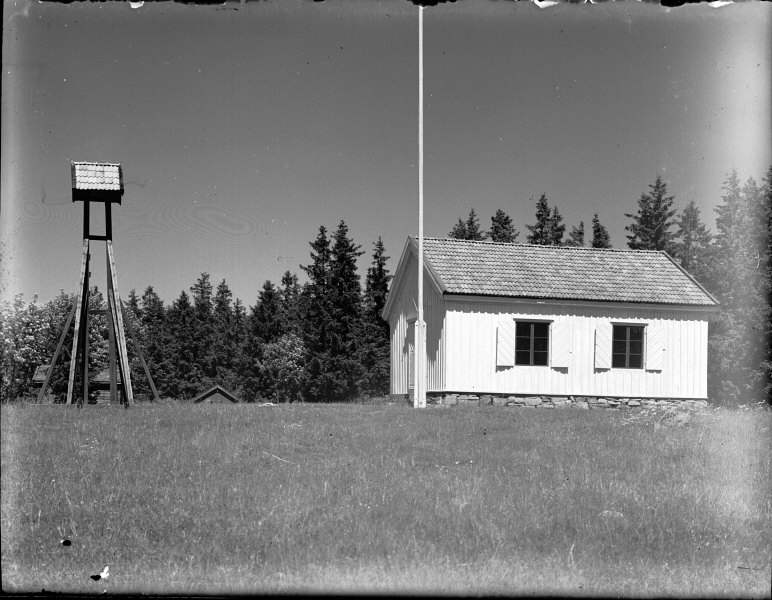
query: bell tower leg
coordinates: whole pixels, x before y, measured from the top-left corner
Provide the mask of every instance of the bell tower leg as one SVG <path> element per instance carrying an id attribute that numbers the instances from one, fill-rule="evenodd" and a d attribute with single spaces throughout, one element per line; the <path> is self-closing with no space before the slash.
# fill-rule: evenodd
<path id="1" fill-rule="evenodd" d="M 106 242 L 107 252 L 108 282 L 108 310 L 110 314 L 110 319 L 114 326 L 118 363 L 125 396 L 125 406 L 128 407 L 133 401 L 133 394 L 124 327 L 120 306 L 120 299 L 117 287 L 117 280 L 112 242 L 109 238 Z"/>
<path id="2" fill-rule="evenodd" d="M 88 238 L 84 239 L 79 291 L 75 304 L 75 320 L 73 340 L 68 382 L 67 400 L 67 404 L 72 404 L 75 380 L 76 365 L 82 348 L 83 340 L 88 341 L 88 335 L 83 336 L 83 330 L 82 321 L 88 319 L 83 319 L 84 309 L 87 305 L 88 301 L 89 269 L 90 255 L 89 242 Z"/>
<path id="3" fill-rule="evenodd" d="M 110 402 L 117 402 L 120 400 L 118 396 L 117 363 L 116 365 L 116 344 L 114 324 L 111 311 L 106 311 L 108 335 L 108 361 L 110 392 Z"/>

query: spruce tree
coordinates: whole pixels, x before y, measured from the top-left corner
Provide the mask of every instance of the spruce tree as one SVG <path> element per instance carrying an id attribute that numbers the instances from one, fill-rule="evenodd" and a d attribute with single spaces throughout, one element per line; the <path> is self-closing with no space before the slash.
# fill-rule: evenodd
<path id="1" fill-rule="evenodd" d="M 233 298 L 232 293 L 224 278 L 218 285 L 216 291 L 213 301 L 213 308 L 216 318 L 224 321 L 229 320 L 232 310 L 231 306 Z"/>
<path id="2" fill-rule="evenodd" d="M 471 208 L 469 215 L 466 222 L 466 238 L 464 239 L 475 241 L 482 241 L 485 237 L 483 231 L 481 233 L 479 221 L 475 209 Z"/>
<path id="3" fill-rule="evenodd" d="M 332 237 L 333 241 L 330 266 L 330 287 L 332 292 L 331 317 L 328 354 L 332 371 L 337 378 L 333 397 L 327 399 L 345 401 L 354 399 L 358 392 L 357 384 L 361 376 L 361 366 L 358 359 L 361 306 L 362 300 L 360 278 L 357 269 L 357 260 L 363 253 L 348 235 L 348 227 L 342 219 Z"/>
<path id="4" fill-rule="evenodd" d="M 741 220 L 740 215 L 742 208 L 743 201 L 741 187 L 741 182 L 735 169 L 729 175 L 723 186 L 722 204 L 715 208 L 717 233 L 716 244 L 722 254 L 731 254 L 726 250 L 731 250 L 730 245 L 739 241 L 734 234 L 736 229 L 741 227 Z"/>
<path id="5" fill-rule="evenodd" d="M 211 352 L 214 357 L 214 363 L 215 375 L 214 382 L 228 388 L 233 388 L 234 362 L 238 348 L 233 327 L 232 293 L 224 278 L 218 285 L 213 302 L 213 325 L 212 348 Z"/>
<path id="6" fill-rule="evenodd" d="M 601 224 L 597 213 L 595 213 L 592 222 L 592 229 L 593 235 L 591 245 L 592 248 L 611 248 L 610 236 L 605 226 Z"/>
<path id="7" fill-rule="evenodd" d="M 759 350 L 762 360 L 760 367 L 760 380 L 757 387 L 761 389 L 761 397 L 766 398 L 768 404 L 772 404 L 772 165 L 770 165 L 762 181 L 762 186 L 753 219 L 758 225 L 758 237 L 754 240 L 757 244 L 756 278 L 760 303 L 761 321 L 757 325 L 756 331 L 759 337 Z M 761 304 L 764 299 L 767 303 Z"/>
<path id="8" fill-rule="evenodd" d="M 129 293 L 126 303 L 126 306 L 136 317 L 141 318 L 141 310 L 138 297 L 134 288 L 132 288 Z"/>
<path id="9" fill-rule="evenodd" d="M 270 397 L 271 382 L 266 379 L 266 375 L 260 368 L 265 346 L 275 341 L 283 333 L 279 317 L 279 298 L 274 285 L 270 280 L 266 280 L 259 294 L 255 305 L 251 307 L 249 315 L 245 320 L 244 333 L 241 355 L 237 368 L 239 375 L 239 384 L 248 400 Z"/>
<path id="10" fill-rule="evenodd" d="M 511 217 L 499 208 L 491 218 L 491 225 L 488 236 L 494 242 L 515 243 L 520 232 L 515 231 Z"/>
<path id="11" fill-rule="evenodd" d="M 549 228 L 549 245 L 561 245 L 563 242 L 563 237 L 565 230 L 565 226 L 562 222 L 562 218 L 556 205 L 554 206 L 550 217 Z"/>
<path id="12" fill-rule="evenodd" d="M 142 305 L 142 309 L 141 313 L 143 322 L 148 328 L 154 327 L 159 328 L 163 326 L 165 308 L 163 302 L 152 286 L 148 286 L 144 292 L 141 299 Z"/>
<path id="13" fill-rule="evenodd" d="M 357 258 L 362 254 L 360 248 L 349 238 L 347 225 L 342 219 L 331 240 L 327 237 L 325 228 L 321 226 L 316 240 L 312 242 L 311 265 L 301 267 L 310 278 L 301 295 L 303 315 L 303 339 L 307 355 L 307 385 L 306 393 L 309 400 L 326 402 L 352 400 L 358 392 L 357 383 L 361 375 L 361 366 L 358 359 L 361 309 L 361 287 L 356 265 Z"/>
<path id="14" fill-rule="evenodd" d="M 170 397 L 188 399 L 200 393 L 203 374 L 198 356 L 196 354 L 196 313 L 188 295 L 183 290 L 167 312 L 166 318 L 170 340 L 165 358 L 165 370 L 169 375 L 166 392 Z"/>
<path id="15" fill-rule="evenodd" d="M 769 341 L 772 337 L 772 307 L 770 303 L 770 253 L 769 230 L 772 213 L 772 197 L 768 178 L 760 189 L 752 178 L 742 187 L 734 171 L 724 184 L 723 203 L 716 208 L 715 271 L 715 290 L 721 305 L 709 338 L 709 392 L 718 402 L 747 403 L 769 398 L 772 391 L 772 365 L 769 352 Z"/>
<path id="16" fill-rule="evenodd" d="M 210 280 L 210 275 L 204 271 L 200 276 L 195 285 L 190 288 L 192 296 L 194 308 L 197 314 L 210 316 L 212 309 L 212 293 L 213 289 Z"/>
<path id="17" fill-rule="evenodd" d="M 528 244 L 543 245 L 551 245 L 552 241 L 553 225 L 548 200 L 543 192 L 536 204 L 536 223 L 533 225 L 525 225 L 530 232 L 527 238 Z"/>
<path id="18" fill-rule="evenodd" d="M 145 358 L 157 389 L 162 396 L 171 396 L 169 389 L 169 384 L 172 374 L 167 370 L 169 366 L 168 356 L 171 352 L 170 345 L 171 341 L 166 316 L 166 310 L 163 302 L 152 286 L 148 286 L 143 293 L 141 300 L 141 321 L 143 326 L 142 347 Z"/>
<path id="19" fill-rule="evenodd" d="M 371 266 L 368 268 L 362 310 L 361 348 L 360 353 L 363 374 L 360 384 L 361 392 L 371 396 L 381 396 L 389 393 L 390 370 L 390 328 L 388 323 L 380 316 L 385 305 L 392 276 L 388 272 L 386 265 L 388 258 L 385 254 L 385 247 L 380 236 L 375 243 Z"/>
<path id="20" fill-rule="evenodd" d="M 241 398 L 246 400 L 245 390 L 242 385 L 244 378 L 244 370 L 245 362 L 243 353 L 246 346 L 248 335 L 248 316 L 245 307 L 240 299 L 236 298 L 233 303 L 230 328 L 231 334 L 230 346 L 233 350 L 234 355 L 231 360 L 231 367 L 232 371 L 229 375 L 228 389 L 235 389 Z"/>
<path id="21" fill-rule="evenodd" d="M 329 285 L 330 255 L 330 243 L 326 229 L 323 225 L 319 227 L 319 232 L 314 242 L 310 242 L 311 250 L 311 257 L 312 261 L 310 265 L 306 266 L 301 265 L 301 269 L 305 272 L 309 279 L 306 288 L 307 292 L 311 294 L 312 298 L 320 301 L 326 298 Z"/>
<path id="22" fill-rule="evenodd" d="M 459 217 L 457 224 L 452 228 L 447 237 L 454 239 L 458 239 L 463 240 L 467 239 L 466 236 L 466 223 Z"/>
<path id="23" fill-rule="evenodd" d="M 583 221 L 580 221 L 579 227 L 573 226 L 571 231 L 569 235 L 569 239 L 565 243 L 565 245 L 570 246 L 584 246 L 584 226 Z"/>
<path id="24" fill-rule="evenodd" d="M 453 229 L 449 232 L 448 237 L 454 239 L 458 239 L 480 241 L 485 238 L 485 234 L 480 230 L 479 219 L 474 208 L 472 208 L 466 221 L 465 222 L 460 219 Z"/>
<path id="25" fill-rule="evenodd" d="M 330 284 L 331 256 L 330 242 L 326 228 L 322 225 L 315 240 L 311 244 L 311 264 L 301 267 L 308 277 L 308 282 L 303 286 L 301 294 L 302 328 L 302 336 L 307 356 L 307 381 L 306 398 L 312 401 L 324 401 L 333 397 L 335 386 L 335 374 L 330 372 L 328 353 L 330 335 L 329 331 L 332 318 L 332 293 Z"/>
<path id="26" fill-rule="evenodd" d="M 280 316 L 281 328 L 284 333 L 293 333 L 297 335 L 301 334 L 302 325 L 300 321 L 301 317 L 300 308 L 300 296 L 301 288 L 299 284 L 297 275 L 288 270 L 282 275 L 281 286 L 279 293 L 280 297 Z"/>
<path id="27" fill-rule="evenodd" d="M 638 210 L 636 214 L 626 213 L 626 217 L 630 218 L 634 221 L 624 228 L 631 233 L 626 236 L 628 240 L 628 247 L 634 249 L 671 251 L 671 244 L 676 234 L 669 230 L 674 224 L 673 218 L 676 211 L 672 207 L 674 196 L 667 196 L 667 185 L 658 173 L 654 184 L 649 185 L 650 191 L 646 194 L 642 194 L 638 201 Z"/>
<path id="28" fill-rule="evenodd" d="M 717 232 L 714 245 L 715 253 L 715 277 L 716 285 L 715 290 L 724 304 L 731 305 L 734 299 L 734 292 L 738 282 L 734 281 L 732 275 L 746 262 L 747 258 L 740 258 L 743 253 L 747 253 L 745 246 L 746 225 L 744 221 L 745 201 L 742 191 L 742 186 L 736 171 L 732 171 L 725 182 L 723 188 L 722 203 L 715 208 L 716 216 L 716 228 Z"/>
<path id="29" fill-rule="evenodd" d="M 233 303 L 232 322 L 231 328 L 234 346 L 240 352 L 245 340 L 247 324 L 247 316 L 245 308 L 242 302 L 238 297 Z"/>
<path id="30" fill-rule="evenodd" d="M 252 329 L 263 344 L 271 343 L 278 339 L 284 332 L 281 321 L 281 316 L 280 295 L 271 280 L 265 281 L 262 289 L 259 293 L 257 302 L 252 313 Z"/>
<path id="31" fill-rule="evenodd" d="M 212 286 L 209 273 L 202 273 L 195 285 L 190 288 L 193 304 L 195 319 L 193 328 L 195 333 L 193 348 L 195 359 L 206 379 L 203 384 L 209 384 L 216 375 L 216 361 L 213 351 L 213 338 L 214 334 Z"/>
<path id="32" fill-rule="evenodd" d="M 692 199 L 681 212 L 677 224 L 676 238 L 672 248 L 673 254 L 683 268 L 696 278 L 701 283 L 712 286 L 710 282 L 711 260 L 712 249 L 711 244 L 713 236 L 700 218 L 700 210 Z"/>
<path id="33" fill-rule="evenodd" d="M 139 359 L 138 347 L 144 357 L 146 346 L 146 335 L 141 315 L 140 298 L 132 287 L 125 302 L 124 325 L 125 330 L 130 370 L 132 374 L 143 374 L 138 377 L 132 377 L 133 390 L 135 398 L 149 398 L 151 393 L 150 389 Z M 105 331 L 109 339 L 106 326 Z M 133 332 L 131 336 L 128 331 Z"/>

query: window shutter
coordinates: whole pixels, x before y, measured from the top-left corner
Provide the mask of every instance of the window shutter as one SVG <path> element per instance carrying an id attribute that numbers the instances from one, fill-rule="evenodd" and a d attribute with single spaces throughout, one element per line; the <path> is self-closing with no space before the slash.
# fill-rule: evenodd
<path id="1" fill-rule="evenodd" d="M 648 325 L 646 328 L 646 363 L 645 367 L 647 371 L 662 371 L 664 364 L 665 355 L 664 336 L 664 332 L 662 328 L 655 325 Z"/>
<path id="2" fill-rule="evenodd" d="M 496 364 L 497 367 L 514 367 L 514 357 L 516 329 L 515 321 L 509 320 L 499 322 L 497 329 Z"/>
<path id="3" fill-rule="evenodd" d="M 571 322 L 563 321 L 552 322 L 550 334 L 551 336 L 550 342 L 552 353 L 551 367 L 556 368 L 569 368 L 571 363 L 572 351 L 573 328 Z"/>
<path id="4" fill-rule="evenodd" d="M 595 333 L 595 354 L 594 367 L 597 369 L 611 369 L 612 347 L 612 341 L 613 329 L 611 325 L 607 323 L 599 323 L 596 328 Z"/>

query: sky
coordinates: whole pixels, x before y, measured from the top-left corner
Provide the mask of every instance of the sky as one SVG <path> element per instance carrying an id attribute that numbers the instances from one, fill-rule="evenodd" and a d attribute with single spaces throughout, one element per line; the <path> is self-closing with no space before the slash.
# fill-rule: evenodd
<path id="1" fill-rule="evenodd" d="M 168 306 L 206 271 L 215 285 L 223 279 L 246 306 L 254 305 L 264 280 L 278 281 L 287 269 L 306 279 L 299 265 L 310 264 L 310 244 L 322 224 L 332 232 L 343 219 L 365 253 L 358 261 L 363 276 L 378 236 L 383 238 L 393 273 L 407 236 L 418 233 L 418 8 L 405 0 L 229 3 L 218 6 L 112 2 L 66 4 L 5 0 L 3 17 L 2 142 L 0 226 L 5 294 L 39 295 L 41 302 L 78 287 L 82 245 L 82 205 L 71 201 L 70 161 L 121 162 L 126 186 L 123 201 L 112 209 L 113 238 L 120 295 L 152 285 Z M 425 236 L 443 236 L 474 207 L 484 229 L 499 207 L 512 216 L 523 243 L 540 193 L 561 211 L 568 231 L 582 220 L 587 230 L 596 211 L 616 247 L 626 247 L 625 228 L 640 196 L 660 173 L 680 208 L 693 199 L 711 228 L 728 172 L 761 180 L 772 161 L 770 106 L 772 40 L 769 4 L 752 2 L 714 8 L 704 4 L 671 9 L 635 2 L 538 7 L 530 3 L 461 0 L 424 10 Z M 92 241 L 92 282 L 104 289 L 104 243 Z M 92 233 L 101 233 L 100 210 L 92 209 Z"/>

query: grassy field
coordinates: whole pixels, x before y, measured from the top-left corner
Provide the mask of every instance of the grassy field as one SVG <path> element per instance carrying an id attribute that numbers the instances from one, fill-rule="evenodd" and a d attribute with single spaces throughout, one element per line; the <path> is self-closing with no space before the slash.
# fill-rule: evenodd
<path id="1" fill-rule="evenodd" d="M 2 407 L 2 573 L 4 591 L 239 593 L 288 592 L 406 592 L 512 594 L 770 596 L 772 505 L 769 412 L 716 410 L 677 419 L 646 412 L 533 410 L 502 407 L 413 409 L 389 405 L 189 406 L 84 407 Z M 89 578 L 108 564 L 111 576 L 96 582 Z"/>

